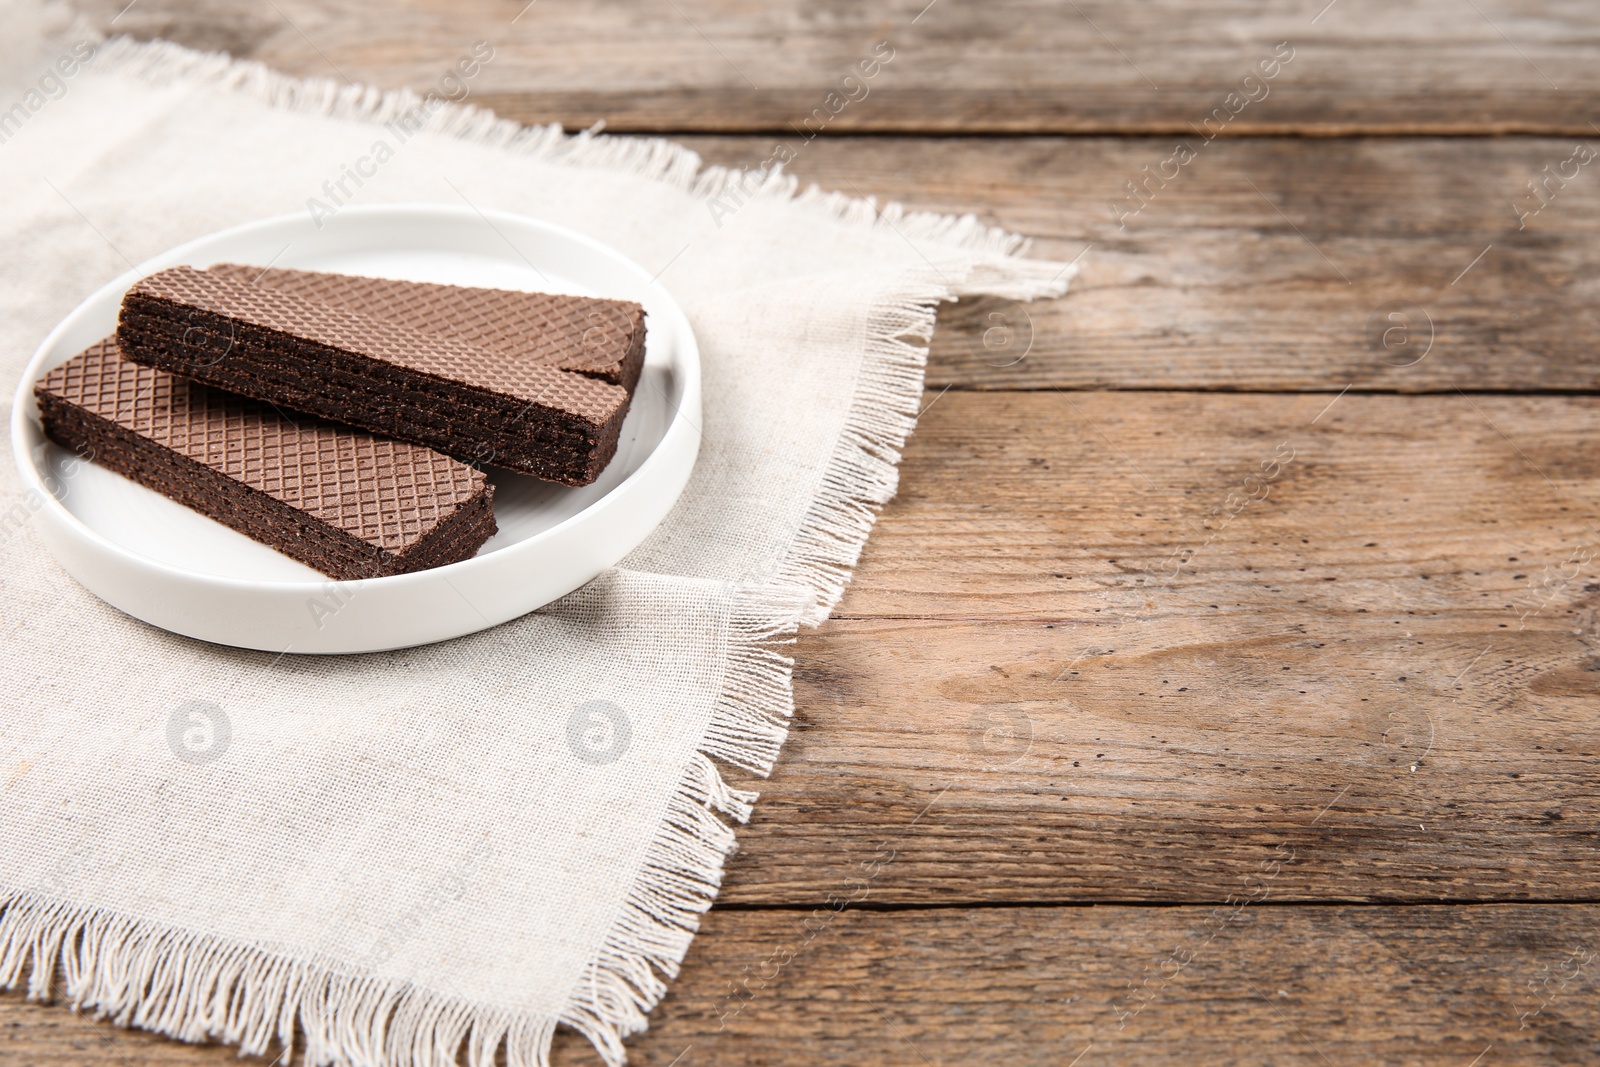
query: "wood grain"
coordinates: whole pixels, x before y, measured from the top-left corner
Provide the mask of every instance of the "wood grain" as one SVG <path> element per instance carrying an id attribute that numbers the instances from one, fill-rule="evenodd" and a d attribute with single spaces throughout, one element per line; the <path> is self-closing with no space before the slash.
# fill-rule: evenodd
<path id="1" fill-rule="evenodd" d="M 497 54 L 474 88 L 480 100 L 512 119 L 581 128 L 603 119 L 611 129 L 740 132 L 786 130 L 813 114 L 878 40 L 891 42 L 894 60 L 826 124 L 831 132 L 1188 133 L 1238 90 L 1259 98 L 1230 116 L 1227 134 L 1476 133 L 1528 132 L 1590 136 L 1587 119 L 1600 112 L 1600 83 L 1593 60 L 1600 45 L 1600 14 L 1585 0 L 1463 4 L 1442 0 L 1400 6 L 1368 0 L 1324 2 L 1215 0 L 1209 3 L 1013 0 L 968 5 L 950 0 L 883 0 L 862 4 L 714 0 L 530 3 L 525 0 L 327 0 L 283 0 L 263 6 L 218 0 L 142 0 L 124 13 L 125 0 L 89 0 L 81 5 L 109 29 L 227 50 L 292 73 L 427 90 L 474 40 L 491 40 Z M 1294 56 L 1262 90 L 1242 82 L 1286 40 Z"/>
<path id="2" fill-rule="evenodd" d="M 1232 908 L 1038 908 L 838 914 L 714 913 L 650 1031 L 635 1043 L 630 1061 L 642 1066 L 738 1064 L 1035 1065 L 1042 1067 L 1180 1063 L 1253 1065 L 1412 1064 L 1482 1067 L 1487 1064 L 1589 1064 L 1600 1051 L 1597 915 L 1592 907 L 1438 908 L 1277 907 L 1261 903 Z M 575 1039 L 562 1043 L 560 1062 L 595 1063 Z"/>
<path id="3" fill-rule="evenodd" d="M 1592 603 L 1582 585 L 1594 582 L 1600 469 L 1590 446 L 1600 402 L 1596 397 L 1327 395 L 1109 392 L 972 393 L 927 391 L 922 419 L 904 456 L 899 495 L 883 513 L 836 617 L 1059 622 L 1086 636 L 1132 626 L 1223 619 L 1258 627 L 1272 615 L 1330 626 L 1410 628 L 1403 619 L 1456 619 L 1467 632 L 1492 636 L 1571 628 Z M 1588 549 L 1578 575 L 1545 585 L 1571 553 Z M 1256 499 L 1236 512 L 1230 494 Z"/>
<path id="4" fill-rule="evenodd" d="M 1590 1064 L 1600 1053 L 1600 916 L 1594 906 L 1362 907 L 1275 905 L 1269 896 L 1231 907 L 942 909 L 935 911 L 717 911 L 708 916 L 678 979 L 647 1032 L 629 1044 L 635 1067 L 746 1065 L 880 1064 L 889 1067 L 974 1063 L 1048 1067 L 1185 1063 L 1303 1065 L 1382 1063 L 1399 1065 Z M 148 1034 L 120 1030 L 12 996 L 0 997 L 0 1063 L 22 1067 L 196 1067 L 239 1062 L 228 1048 L 179 1046 Z M 599 1063 L 581 1037 L 561 1032 L 553 1062 L 568 1065 Z"/>
<path id="5" fill-rule="evenodd" d="M 884 846 L 896 854 L 869 886 L 874 902 L 1221 900 L 1279 843 L 1302 850 L 1276 891 L 1294 899 L 1407 900 L 1596 899 L 1600 666 L 1600 534 L 1592 516 L 1600 468 L 1582 457 L 1600 402 L 1592 398 L 1343 396 L 1180 394 L 950 394 L 931 402 L 904 461 L 901 496 L 886 509 L 835 621 L 798 646 L 797 695 L 802 723 L 762 801 L 721 899 L 745 903 L 813 903 L 859 882 L 859 865 Z"/>
<path id="6" fill-rule="evenodd" d="M 1549 202 L 1519 226 L 1518 213 L 1541 205 L 1526 183 L 1567 162 L 1577 142 L 1548 139 L 1257 139 L 1213 142 L 1162 189 L 1153 184 L 1141 212 L 1117 220 L 1112 204 L 1131 211 L 1124 185 L 1171 156 L 1174 141 L 1137 138 L 935 139 L 861 138 L 812 142 L 790 168 L 805 182 L 939 212 L 968 213 L 1036 239 L 1033 255 L 1080 262 L 1081 271 L 1066 299 L 1044 303 L 964 302 L 941 313 L 929 374 L 930 385 L 993 389 L 1084 388 L 1449 392 L 1600 390 L 1600 161 L 1582 167 L 1564 188 L 1541 186 Z M 771 154 L 770 140 L 695 137 L 687 142 L 715 163 L 757 165 Z"/>

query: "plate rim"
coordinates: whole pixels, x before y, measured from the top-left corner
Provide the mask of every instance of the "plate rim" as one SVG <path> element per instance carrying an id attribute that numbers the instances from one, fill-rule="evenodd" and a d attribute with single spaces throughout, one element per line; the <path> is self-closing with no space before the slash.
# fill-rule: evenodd
<path id="1" fill-rule="evenodd" d="M 41 433 L 33 391 L 48 355 L 84 307 L 111 292 L 124 293 L 142 277 L 194 257 L 194 249 L 228 237 L 287 225 L 304 226 L 307 220 L 302 212 L 284 213 L 231 226 L 195 237 L 145 260 L 103 284 L 77 302 L 45 335 L 27 362 L 13 397 L 10 432 L 14 463 L 29 489 L 44 499 L 39 508 L 97 549 L 116 557 L 118 561 L 167 579 L 242 591 L 270 590 L 288 595 L 313 594 L 356 587 L 403 591 L 406 587 L 503 565 L 517 555 L 531 551 L 618 497 L 628 487 L 651 476 L 665 460 L 669 439 L 690 434 L 696 459 L 700 435 L 686 409 L 700 407 L 701 367 L 698 342 L 687 314 L 657 277 L 651 278 L 640 264 L 603 242 L 570 227 L 505 210 L 423 202 L 402 202 L 393 204 L 348 206 L 339 215 L 353 217 L 396 215 L 452 217 L 464 221 L 493 219 L 552 232 L 609 257 L 657 289 L 679 321 L 686 344 L 674 348 L 684 382 L 681 399 L 665 432 L 639 467 L 603 496 L 547 529 L 485 555 L 405 574 L 344 580 L 329 576 L 300 580 L 249 579 L 185 569 L 141 554 L 111 540 L 76 516 L 48 487 L 34 461 L 28 437 L 29 430 Z M 52 547 L 51 553 L 76 581 L 76 576 Z M 687 479 L 674 498 L 674 504 L 687 486 Z"/>

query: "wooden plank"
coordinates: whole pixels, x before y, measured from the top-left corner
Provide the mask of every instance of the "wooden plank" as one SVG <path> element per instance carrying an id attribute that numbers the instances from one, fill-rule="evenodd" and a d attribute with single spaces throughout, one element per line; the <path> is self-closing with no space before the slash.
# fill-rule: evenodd
<path id="1" fill-rule="evenodd" d="M 1327 396 L 1122 393 L 994 394 L 952 392 L 931 403 L 905 457 L 899 498 L 886 509 L 835 621 L 797 648 L 798 730 L 763 798 L 723 894 L 731 903 L 818 902 L 882 847 L 895 855 L 870 886 L 877 902 L 1219 900 L 1279 844 L 1300 850 L 1275 892 L 1291 899 L 1410 900 L 1595 899 L 1600 892 L 1600 729 L 1593 712 L 1600 689 L 1600 529 L 1592 519 L 1600 468 L 1583 457 L 1600 403 L 1596 398 Z"/>
<path id="2" fill-rule="evenodd" d="M 1189 1063 L 1298 1065 L 1359 1064 L 1592 1064 L 1600 1050 L 1600 1010 L 1595 1007 L 1600 944 L 1593 907 L 1278 907 L 1261 903 L 1229 908 L 1044 908 L 821 914 L 715 912 L 691 951 L 684 974 L 629 1057 L 637 1067 L 737 1064 L 867 1064 L 902 1067 L 973 1063 L 1052 1067 Z M 557 1063 L 595 1063 L 576 1038 L 565 1038 Z"/>
<path id="3" fill-rule="evenodd" d="M 888 912 L 713 911 L 649 1031 L 630 1043 L 630 1063 L 640 1067 L 837 1063 L 924 1067 L 929 1064 L 998 1063 L 1050 1067 L 1172 1063 L 1308 1065 L 1381 1062 L 1396 1064 L 1590 1064 L 1600 1050 L 1600 1010 L 1596 1006 L 1600 919 L 1594 906 L 1375 907 L 1276 906 L 1267 898 L 1232 906 L 961 909 Z M 238 1063 L 228 1048 L 182 1046 L 9 996 L 0 997 L 0 1062 L 35 1067 L 133 1067 Z M 555 1064 L 598 1063 L 584 1039 L 564 1031 L 556 1037 Z"/>
<path id="4" fill-rule="evenodd" d="M 1595 545 L 1600 466 L 1588 457 L 1600 398 L 1549 396 L 1440 396 L 1159 393 L 940 393 L 930 390 L 901 467 L 899 494 L 882 515 L 837 615 L 850 618 L 1014 619 L 1106 628 L 1229 617 L 1255 627 L 1271 612 L 1293 621 L 1366 625 L 1363 619 L 1446 618 L 1474 635 L 1573 628 L 1576 613 L 1593 607 L 1577 579 L 1541 587 L 1570 553 Z M 1233 494 L 1256 498 L 1235 513 Z M 1582 581 L 1595 581 L 1595 565 L 1585 561 Z"/>
<path id="5" fill-rule="evenodd" d="M 1216 112 L 1227 133 L 1547 133 L 1590 137 L 1586 118 L 1600 112 L 1600 82 L 1593 65 L 1600 17 L 1586 0 L 1551 0 L 1519 5 L 1487 0 L 1473 7 L 1442 0 L 1404 6 L 1361 0 L 1336 2 L 1214 0 L 1210 3 L 1016 0 L 977 4 L 916 0 L 844 5 L 723 0 L 528 3 L 524 0 L 413 0 L 401 6 L 373 0 L 292 0 L 247 8 L 220 0 L 144 0 L 123 13 L 124 0 L 85 0 L 100 25 L 139 36 L 162 35 L 195 47 L 225 49 L 293 73 L 428 90 L 474 40 L 492 40 L 496 57 L 473 86 L 479 99 L 511 118 L 583 128 L 603 118 L 613 130 L 742 131 L 788 130 L 822 109 L 829 132 L 1188 133 Z M 879 40 L 894 50 L 890 65 L 865 83 L 843 82 Z"/>
<path id="6" fill-rule="evenodd" d="M 1578 175 L 1563 187 L 1549 178 L 1543 209 L 1527 183 L 1568 164 L 1576 142 L 1559 140 L 1248 140 L 1205 144 L 1164 188 L 1151 181 L 1144 202 L 1125 191 L 1173 156 L 1173 140 L 1044 138 L 1019 140 L 868 138 L 813 142 L 790 168 L 806 182 L 937 212 L 970 213 L 1036 239 L 1034 254 L 1067 261 L 1084 254 L 1073 290 L 1064 300 L 1024 305 L 990 300 L 956 304 L 941 314 L 929 374 L 930 386 L 986 389 L 1113 388 L 1369 391 L 1600 390 L 1600 162 L 1564 166 Z M 754 166 L 770 156 L 771 139 L 693 138 L 687 142 L 716 163 Z"/>
<path id="7" fill-rule="evenodd" d="M 162 35 L 199 48 L 223 48 L 289 72 L 427 90 L 473 40 L 493 41 L 497 54 L 474 88 L 482 101 L 510 118 L 582 128 L 603 119 L 614 130 L 743 131 L 787 130 L 826 106 L 829 131 L 1184 134 L 1222 106 L 1228 133 L 1593 133 L 1583 118 L 1600 110 L 1600 83 L 1592 63 L 1600 16 L 1582 0 L 1553 0 L 1514 8 L 1486 2 L 1475 11 L 1444 0 L 1405 6 L 1357 0 L 1327 6 L 1299 1 L 1123 4 L 1098 0 L 1063 6 L 1041 0 L 999 0 L 981 5 L 919 0 L 826 6 L 730 0 L 527 3 L 523 0 L 418 0 L 398 6 L 376 0 L 284 0 L 276 5 L 244 6 L 217 0 L 145 0 L 122 14 L 123 0 L 92 0 L 84 5 L 104 25 L 136 35 Z M 893 62 L 864 84 L 842 82 L 881 39 L 891 43 Z M 1275 56 L 1289 57 L 1267 82 L 1258 79 Z M 826 95 L 837 89 L 854 102 L 835 105 Z"/>

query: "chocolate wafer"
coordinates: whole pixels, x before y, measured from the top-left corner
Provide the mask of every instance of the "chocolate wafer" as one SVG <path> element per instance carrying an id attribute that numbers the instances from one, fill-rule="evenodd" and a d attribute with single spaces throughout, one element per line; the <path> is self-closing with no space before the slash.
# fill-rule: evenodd
<path id="1" fill-rule="evenodd" d="M 497 529 L 492 508 L 493 488 L 482 472 L 423 447 L 380 438 L 308 417 L 292 420 L 268 406 L 123 359 L 114 338 L 107 338 L 47 374 L 34 388 L 45 433 L 58 443 L 335 578 L 354 579 L 411 572 L 470 558 Z"/>
<path id="2" fill-rule="evenodd" d="M 488 462 L 572 486 L 592 483 L 614 454 L 630 395 L 620 386 L 407 326 L 217 272 L 178 267 L 143 278 L 124 296 L 117 338 L 126 357 L 218 387 L 429 447 L 464 460 Z"/>
<path id="3" fill-rule="evenodd" d="M 423 332 L 448 337 L 503 356 L 578 373 L 620 385 L 631 393 L 639 380 L 645 353 L 645 313 L 642 305 L 632 302 L 558 294 L 490 289 L 382 279 L 344 274 L 218 263 L 207 271 L 287 292 Z"/>

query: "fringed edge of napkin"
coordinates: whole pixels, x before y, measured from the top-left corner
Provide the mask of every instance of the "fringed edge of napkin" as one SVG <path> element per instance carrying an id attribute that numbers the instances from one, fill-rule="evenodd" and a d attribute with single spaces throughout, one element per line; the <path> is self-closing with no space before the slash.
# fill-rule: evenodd
<path id="1" fill-rule="evenodd" d="M 794 538 L 777 580 L 810 588 L 816 600 L 802 620 L 805 625 L 821 625 L 844 594 L 879 512 L 897 493 L 900 455 L 920 415 L 925 369 L 939 303 L 981 293 L 1025 300 L 1063 293 L 1074 269 L 1072 265 L 1016 258 L 1007 250 L 1021 246 L 1021 239 L 979 225 L 970 218 L 911 216 L 924 232 L 946 240 L 952 234 L 996 259 L 951 258 L 942 265 L 916 270 L 880 294 L 872 311 L 867 352 L 846 422 L 814 502 Z M 817 194 L 808 198 L 853 221 L 872 223 L 875 208 L 870 202 Z M 889 218 L 892 204 L 881 213 Z"/>
<path id="2" fill-rule="evenodd" d="M 606 1063 L 619 1066 L 627 1060 L 623 1039 L 648 1028 L 648 1014 L 665 994 L 697 930 L 700 916 L 709 910 L 717 894 L 725 861 L 736 849 L 734 829 L 718 815 L 742 824 L 748 820 L 758 793 L 729 786 L 713 759 L 765 776 L 776 762 L 793 713 L 792 660 L 777 649 L 791 643 L 813 599 L 808 592 L 790 586 L 739 589 L 733 599 L 726 673 L 709 728 L 668 806 L 663 824 L 649 848 L 645 865 L 601 949 L 573 990 L 560 1021 L 587 1036 Z"/>
<path id="3" fill-rule="evenodd" d="M 0 986 L 14 988 L 30 966 L 29 997 L 47 998 L 59 962 L 73 1008 L 89 1008 L 114 1021 L 188 1041 L 219 1040 L 256 1054 L 294 1041 L 297 1024 L 307 1035 L 304 1062 L 416 1067 L 453 1062 L 464 1042 L 471 1067 L 492 1067 L 502 1047 L 508 1067 L 546 1067 L 556 1022 L 583 1033 L 612 1067 L 626 1062 L 625 1038 L 645 1029 L 720 886 L 724 862 L 735 846 L 732 823 L 748 819 L 757 794 L 729 786 L 713 760 L 765 775 L 777 759 L 792 711 L 791 660 L 776 650 L 803 625 L 819 625 L 842 596 L 878 513 L 897 491 L 899 454 L 917 421 L 928 349 L 939 303 L 979 293 L 1024 301 L 1064 294 L 1076 265 L 1021 258 L 1026 240 L 967 216 L 942 216 L 806 188 L 786 174 L 703 166 L 698 154 L 664 139 L 606 137 L 593 130 L 569 136 L 557 126 L 527 127 L 472 106 L 446 103 L 418 128 L 564 164 L 610 169 L 666 183 L 698 197 L 785 200 L 854 224 L 892 229 L 910 241 L 926 242 L 935 259 L 884 288 L 875 302 L 861 371 L 843 432 L 818 492 L 771 587 L 739 590 L 733 597 L 728 672 L 706 736 L 684 774 L 620 916 L 556 1021 L 459 999 L 411 985 L 343 973 L 335 962 L 295 960 L 281 952 L 20 893 L 0 894 Z M 422 100 L 417 94 L 293 78 L 256 63 L 170 44 L 114 38 L 97 47 L 93 69 L 159 83 L 188 82 L 247 93 L 272 106 L 378 125 L 413 111 Z"/>
<path id="4" fill-rule="evenodd" d="M 239 1047 L 242 1054 L 265 1055 L 275 1039 L 285 1048 L 278 1062 L 292 1064 L 297 1030 L 305 1034 L 302 1062 L 316 1064 L 390 1064 L 418 1067 L 454 1063 L 464 1039 L 470 1067 L 494 1067 L 501 1046 L 511 1067 L 546 1064 L 555 1022 L 465 1002 L 405 983 L 348 975 L 334 965 L 97 908 L 66 904 L 32 892 L 0 895 L 0 987 L 15 989 L 26 972 L 28 999 L 50 1001 L 58 967 L 72 1010 L 92 1009 L 96 1017 L 193 1043 L 215 1040 Z"/>
<path id="5" fill-rule="evenodd" d="M 277 1063 L 290 1064 L 298 1047 L 302 1063 L 432 1067 L 458 1063 L 464 1050 L 468 1067 L 496 1067 L 503 1047 L 505 1067 L 547 1067 L 555 1027 L 562 1023 L 583 1034 L 610 1065 L 625 1062 L 624 1037 L 647 1028 L 647 1014 L 662 998 L 719 886 L 725 859 L 736 849 L 732 822 L 746 822 L 758 794 L 728 785 L 713 759 L 765 775 L 779 754 L 792 713 L 791 660 L 777 649 L 792 640 L 811 597 L 804 590 L 767 588 L 736 588 L 731 597 L 726 672 L 708 729 L 675 792 L 624 908 L 557 1020 L 468 1000 L 416 984 L 350 973 L 336 961 L 308 959 L 268 946 L 229 939 L 24 891 L 0 894 L 0 989 L 24 984 L 29 1000 L 51 1001 L 58 971 L 67 1003 L 121 1026 L 150 1030 L 185 1042 L 219 1041 L 258 1056 L 280 1047 Z"/>

